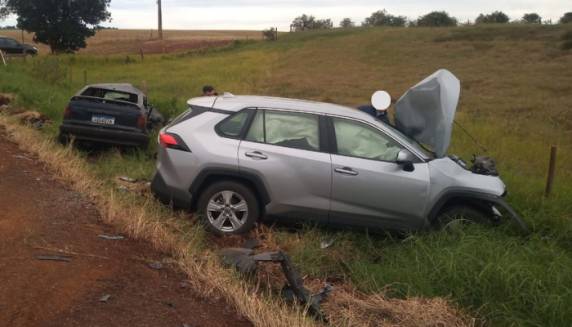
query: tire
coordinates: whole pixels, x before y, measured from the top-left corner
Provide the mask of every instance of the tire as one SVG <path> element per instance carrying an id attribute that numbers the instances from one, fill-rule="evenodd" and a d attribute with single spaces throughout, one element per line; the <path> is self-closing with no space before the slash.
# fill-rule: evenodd
<path id="1" fill-rule="evenodd" d="M 471 206 L 465 205 L 459 205 L 447 208 L 440 213 L 437 217 L 434 222 L 434 226 L 439 229 L 443 229 L 453 224 L 465 222 L 483 224 L 492 224 L 492 217 L 490 217 L 482 211 L 475 208 Z"/>
<path id="2" fill-rule="evenodd" d="M 209 231 L 219 236 L 243 234 L 251 230 L 254 226 L 260 215 L 260 211 L 258 201 L 251 189 L 239 183 L 231 181 L 224 181 L 215 183 L 208 187 L 201 195 L 198 202 L 197 211 L 201 219 Z"/>
<path id="3" fill-rule="evenodd" d="M 68 136 L 64 134 L 59 134 L 58 137 L 58 141 L 61 145 L 66 146 L 70 143 L 70 140 Z"/>

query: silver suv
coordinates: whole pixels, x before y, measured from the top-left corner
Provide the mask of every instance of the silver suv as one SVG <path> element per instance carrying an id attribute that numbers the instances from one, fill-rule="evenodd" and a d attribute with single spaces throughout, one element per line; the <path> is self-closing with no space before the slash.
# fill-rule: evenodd
<path id="1" fill-rule="evenodd" d="M 441 70 L 408 91 L 396 104 L 396 128 L 358 110 L 333 104 L 270 97 L 225 95 L 217 97 L 202 97 L 189 100 L 189 109 L 160 132 L 157 169 L 151 189 L 164 203 L 197 211 L 211 231 L 221 235 L 245 233 L 261 218 L 268 217 L 291 221 L 311 221 L 319 223 L 408 231 L 426 228 L 455 214 L 493 221 L 507 212 L 520 222 L 519 218 L 503 199 L 507 188 L 492 170 L 471 171 L 459 158 L 445 156 L 450 139 L 452 120 L 459 99 L 460 83 L 450 72 Z M 432 151 L 426 150 L 421 144 L 431 146 Z"/>

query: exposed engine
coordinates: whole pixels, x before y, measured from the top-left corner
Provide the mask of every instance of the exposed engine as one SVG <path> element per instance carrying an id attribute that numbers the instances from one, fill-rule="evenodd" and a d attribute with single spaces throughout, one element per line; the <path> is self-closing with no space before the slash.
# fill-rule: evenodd
<path id="1" fill-rule="evenodd" d="M 496 166 L 496 162 L 492 158 L 483 156 L 474 156 L 472 162 L 473 164 L 470 170 L 474 173 L 483 175 L 492 176 L 499 176 Z"/>

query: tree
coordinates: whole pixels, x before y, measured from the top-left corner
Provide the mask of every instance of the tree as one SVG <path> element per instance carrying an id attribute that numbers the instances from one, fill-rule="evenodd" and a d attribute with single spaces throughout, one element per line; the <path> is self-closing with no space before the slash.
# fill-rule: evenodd
<path id="1" fill-rule="evenodd" d="M 313 29 L 332 29 L 334 25 L 331 19 L 319 19 L 314 21 Z"/>
<path id="2" fill-rule="evenodd" d="M 423 27 L 440 27 L 453 26 L 457 26 L 457 19 L 450 16 L 447 12 L 443 11 L 434 11 L 423 16 L 419 17 L 415 24 L 416 26 Z"/>
<path id="3" fill-rule="evenodd" d="M 372 13 L 370 17 L 366 18 L 362 25 L 365 26 L 388 26 L 405 27 L 407 20 L 407 18 L 403 16 L 394 16 L 390 14 L 385 10 L 380 10 Z"/>
<path id="4" fill-rule="evenodd" d="M 342 28 L 351 28 L 355 27 L 355 23 L 349 18 L 345 18 L 340 22 L 339 26 Z"/>
<path id="5" fill-rule="evenodd" d="M 296 32 L 301 31 L 319 29 L 329 29 L 333 28 L 333 23 L 331 19 L 317 19 L 313 16 L 304 14 L 295 18 L 291 25 L 291 30 Z"/>
<path id="6" fill-rule="evenodd" d="M 562 24 L 572 23 L 572 12 L 567 12 L 560 18 L 559 23 Z"/>
<path id="7" fill-rule="evenodd" d="M 303 14 L 302 16 L 296 17 L 293 21 L 291 25 L 291 29 L 294 31 L 302 31 L 310 29 L 312 29 L 314 25 L 315 21 L 315 17 L 310 15 Z"/>
<path id="8" fill-rule="evenodd" d="M 4 19 L 7 15 L 8 17 L 9 12 L 8 8 L 6 6 L 5 0 L 0 0 L 0 20 Z"/>
<path id="9" fill-rule="evenodd" d="M 528 24 L 542 24 L 542 20 L 541 16 L 536 13 L 527 13 L 526 15 L 525 13 L 522 19 L 522 22 Z"/>
<path id="10" fill-rule="evenodd" d="M 478 24 L 485 24 L 489 23 L 500 24 L 509 23 L 510 19 L 506 14 L 500 11 L 496 11 L 492 13 L 485 15 L 481 13 L 477 18 L 475 23 Z"/>
<path id="11" fill-rule="evenodd" d="M 276 41 L 278 38 L 278 32 L 277 28 L 272 27 L 270 28 L 262 31 L 263 36 L 264 40 L 271 41 Z"/>
<path id="12" fill-rule="evenodd" d="M 108 9 L 111 0 L 69 0 L 65 1 L 59 0 L 4 0 L 9 11 L 17 15 L 18 27 L 35 34 L 33 41 L 49 45 L 52 53 L 73 52 L 86 47 L 86 39 L 94 35 L 99 23 L 109 20 L 110 16 Z"/>

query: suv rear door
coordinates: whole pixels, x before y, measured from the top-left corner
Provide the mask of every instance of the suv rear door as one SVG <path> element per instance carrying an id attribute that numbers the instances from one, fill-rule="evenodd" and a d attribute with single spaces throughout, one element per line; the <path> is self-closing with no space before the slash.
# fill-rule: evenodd
<path id="1" fill-rule="evenodd" d="M 410 230 L 422 227 L 424 223 L 423 214 L 428 194 L 429 178 L 427 163 L 416 163 L 414 172 L 408 172 L 395 162 L 398 152 L 405 148 L 380 130 L 364 122 L 351 119 L 331 117 L 335 138 L 334 152 L 332 156 L 332 169 L 333 177 L 330 222 L 336 224 L 370 227 L 398 230 Z"/>
<path id="2" fill-rule="evenodd" d="M 322 119 L 320 115 L 290 111 L 264 109 L 258 109 L 244 140 L 240 143 L 239 154 L 239 170 L 255 174 L 263 180 L 271 198 L 271 202 L 266 208 L 266 214 L 270 216 L 278 216 L 295 220 L 310 218 L 324 223 L 328 222 L 328 215 L 330 207 L 331 179 L 331 154 L 321 151 L 323 147 L 320 138 L 320 129 Z"/>

